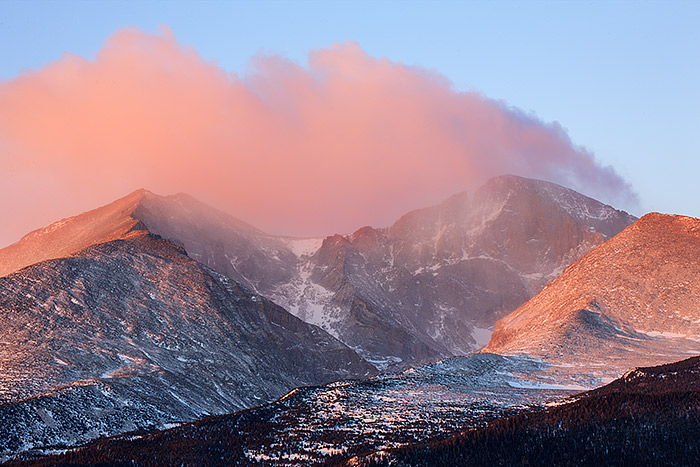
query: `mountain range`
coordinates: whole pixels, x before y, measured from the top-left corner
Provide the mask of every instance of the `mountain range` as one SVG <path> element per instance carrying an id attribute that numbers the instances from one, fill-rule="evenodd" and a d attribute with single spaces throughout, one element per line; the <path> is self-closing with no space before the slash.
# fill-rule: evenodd
<path id="1" fill-rule="evenodd" d="M 141 189 L 113 203 L 34 231 L 0 253 L 0 433 L 8 433 L 0 452 L 8 456 L 33 449 L 41 453 L 132 430 L 160 428 L 249 407 L 258 407 L 169 431 L 235 442 L 240 451 L 219 453 L 242 462 L 273 461 L 278 465 L 342 463 L 369 451 L 383 452 L 407 443 L 435 441 L 526 411 L 545 408 L 567 395 L 602 385 L 633 367 L 673 362 L 700 352 L 700 220 L 652 213 L 639 219 L 556 184 L 506 175 L 491 180 L 473 194 L 461 193 L 436 206 L 411 212 L 385 228 L 364 227 L 352 233 L 305 239 L 271 235 L 183 194 L 161 197 Z M 146 435 L 125 435 L 115 442 L 131 446 L 129 439 Z M 374 462 L 380 458 L 359 456 L 357 462 Z"/>
<path id="2" fill-rule="evenodd" d="M 529 299 L 568 265 L 636 221 L 635 217 L 556 184 L 513 176 L 503 176 L 491 180 L 473 194 L 461 193 L 434 207 L 412 211 L 387 228 L 364 227 L 350 234 L 322 238 L 300 239 L 269 235 L 241 221 L 207 206 L 184 194 L 163 197 L 141 190 L 111 204 L 29 234 L 18 243 L 0 251 L 0 275 L 43 260 L 69 255 L 87 246 L 116 238 L 139 222 L 150 231 L 185 248 L 190 257 L 275 302 L 308 323 L 318 325 L 380 369 L 398 369 L 476 351 L 485 345 L 496 321 Z"/>

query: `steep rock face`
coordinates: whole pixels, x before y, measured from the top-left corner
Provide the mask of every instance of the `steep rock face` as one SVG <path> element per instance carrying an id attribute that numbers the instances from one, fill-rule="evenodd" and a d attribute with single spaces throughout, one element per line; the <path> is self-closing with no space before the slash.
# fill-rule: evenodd
<path id="1" fill-rule="evenodd" d="M 303 322 L 273 303 L 189 258 L 181 248 L 146 231 L 133 230 L 120 239 L 87 247 L 71 257 L 44 261 L 0 279 L 0 404 L 0 432 L 5 434 L 0 451 L 12 451 L 60 443 L 71 444 L 129 429 L 190 420 L 209 414 L 225 413 L 271 400 L 294 387 L 374 374 L 374 369 L 350 349 L 318 328 Z"/>
<path id="2" fill-rule="evenodd" d="M 647 215 L 595 250 L 570 266 L 535 297 L 497 323 L 495 331 L 485 351 L 508 355 L 525 354 L 554 363 L 569 365 L 598 366 L 610 376 L 617 376 L 630 367 L 663 363 L 681 358 L 689 353 L 700 353 L 700 219 L 651 213 Z M 583 355 L 586 361 L 576 363 Z"/>
<path id="3" fill-rule="evenodd" d="M 379 229 L 365 227 L 350 235 L 330 237 L 324 240 L 318 250 L 300 263 L 296 277 L 290 283 L 265 292 L 305 320 L 319 325 L 380 365 L 400 365 L 467 353 L 484 346 L 483 338 L 498 319 L 530 298 L 569 264 L 633 222 L 635 218 L 570 190 L 550 183 L 505 175 L 492 180 L 476 192 L 473 200 L 465 194 L 456 195 L 440 205 L 408 213 L 390 227 Z M 365 323 L 372 323 L 371 333 Z"/>
<path id="4" fill-rule="evenodd" d="M 146 224 L 149 230 L 186 248 L 189 256 L 198 261 L 255 291 L 263 294 L 270 289 L 290 281 L 294 274 L 297 258 L 286 241 L 282 238 L 269 235 L 242 221 L 206 205 L 185 194 L 163 197 L 147 192 L 141 198 L 130 216 Z"/>

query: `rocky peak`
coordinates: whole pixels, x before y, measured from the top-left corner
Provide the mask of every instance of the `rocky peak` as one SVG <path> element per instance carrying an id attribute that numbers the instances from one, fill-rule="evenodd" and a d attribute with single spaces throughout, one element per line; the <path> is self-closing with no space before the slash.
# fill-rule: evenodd
<path id="1" fill-rule="evenodd" d="M 134 229 L 138 230 L 144 228 L 144 224 L 139 224 L 139 220 L 133 217 L 134 212 L 143 200 L 153 195 L 144 189 L 140 189 L 108 205 L 71 217 L 61 220 L 41 229 L 29 233 L 18 242 L 0 250 L 0 276 L 6 275 L 29 265 L 49 259 L 64 257 L 89 246 L 98 243 L 122 238 Z"/>
<path id="2" fill-rule="evenodd" d="M 578 223 L 585 225 L 589 230 L 601 233 L 606 239 L 613 236 L 637 219 L 633 216 L 575 191 L 557 184 L 540 180 L 529 179 L 512 175 L 506 175 L 493 178 L 475 193 L 475 204 L 488 206 L 508 201 L 509 205 L 502 208 L 512 211 L 523 212 L 523 208 L 531 204 L 535 210 L 550 210 L 555 209 L 563 211 Z M 511 203 L 519 203 L 519 209 L 514 210 Z"/>

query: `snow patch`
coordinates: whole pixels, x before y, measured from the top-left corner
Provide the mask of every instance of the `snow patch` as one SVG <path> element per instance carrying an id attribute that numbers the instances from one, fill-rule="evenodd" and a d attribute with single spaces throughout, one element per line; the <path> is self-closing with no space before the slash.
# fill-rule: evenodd
<path id="1" fill-rule="evenodd" d="M 684 334 L 676 333 L 665 331 L 647 331 L 635 329 L 635 332 L 647 335 L 651 337 L 672 338 L 679 338 L 691 340 L 696 341 L 700 341 L 697 337 L 691 336 Z"/>
<path id="2" fill-rule="evenodd" d="M 588 390 L 591 388 L 578 385 L 574 384 L 568 385 L 560 385 L 540 383 L 529 382 L 521 380 L 514 381 L 508 381 L 508 385 L 513 388 L 522 389 L 530 389 L 553 390 L 564 390 L 583 391 Z"/>
<path id="3" fill-rule="evenodd" d="M 472 337 L 476 342 L 476 348 L 480 349 L 486 346 L 490 340 L 491 336 L 493 332 L 493 329 L 486 328 L 482 328 L 474 327 L 472 331 Z"/>
<path id="4" fill-rule="evenodd" d="M 291 251 L 299 258 L 312 255 L 319 250 L 323 242 L 324 238 L 287 238 L 286 242 Z"/>

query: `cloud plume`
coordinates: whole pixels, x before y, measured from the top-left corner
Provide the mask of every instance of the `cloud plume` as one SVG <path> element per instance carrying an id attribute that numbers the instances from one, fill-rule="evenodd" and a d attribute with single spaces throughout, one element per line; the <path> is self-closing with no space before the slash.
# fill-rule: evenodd
<path id="1" fill-rule="evenodd" d="M 280 56 L 261 54 L 252 58 L 248 70 L 237 75 L 203 59 L 193 48 L 179 43 L 167 27 L 155 35 L 130 27 L 116 32 L 92 61 L 69 53 L 40 69 L 0 83 L 0 214 L 8 222 L 0 246 L 16 239 L 26 231 L 107 202 L 141 186 L 162 194 L 186 191 L 271 232 L 306 236 L 350 231 L 363 225 L 386 225 L 406 211 L 438 202 L 450 195 L 473 187 L 491 176 L 510 173 L 558 182 L 610 202 L 630 203 L 636 199 L 628 184 L 611 168 L 601 166 L 588 151 L 573 144 L 563 128 L 476 93 L 455 91 L 444 75 L 368 55 L 353 41 L 311 51 L 306 64 L 299 64 Z"/>

